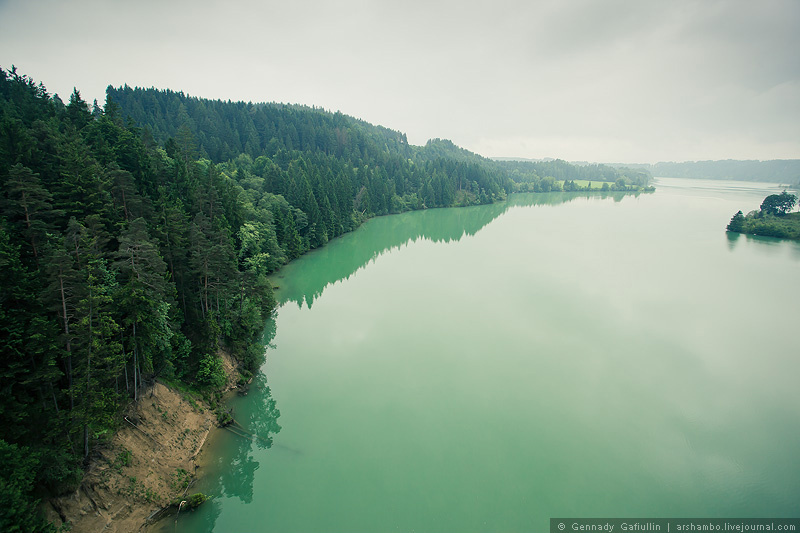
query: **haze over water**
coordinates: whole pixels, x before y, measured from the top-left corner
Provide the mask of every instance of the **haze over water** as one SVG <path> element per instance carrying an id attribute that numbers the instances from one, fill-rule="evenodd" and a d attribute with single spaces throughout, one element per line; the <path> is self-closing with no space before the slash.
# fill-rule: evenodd
<path id="1" fill-rule="evenodd" d="M 780 517 L 800 515 L 800 402 L 798 344 L 800 245 L 787 241 L 726 235 L 724 227 L 735 211 L 756 209 L 765 196 L 782 190 L 766 184 L 661 179 L 655 193 L 636 196 L 515 195 L 505 204 L 409 213 L 370 220 L 363 227 L 286 266 L 274 280 L 282 306 L 267 333 L 271 344 L 262 373 L 248 396 L 231 401 L 238 422 L 265 438 L 271 432 L 272 446 L 223 432 L 207 452 L 214 458 L 196 489 L 215 497 L 210 503 L 159 525 L 163 531 L 358 532 L 403 531 L 432 532 L 545 531 L 551 517 Z"/>

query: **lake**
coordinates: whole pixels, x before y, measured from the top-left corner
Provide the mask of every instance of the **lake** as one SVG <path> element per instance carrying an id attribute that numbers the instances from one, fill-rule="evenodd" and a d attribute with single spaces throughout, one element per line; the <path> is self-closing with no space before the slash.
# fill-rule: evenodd
<path id="1" fill-rule="evenodd" d="M 784 517 L 800 515 L 800 312 L 800 243 L 726 234 L 725 226 L 736 211 L 756 210 L 765 196 L 783 190 L 768 184 L 659 178 L 656 193 L 636 195 L 524 194 L 501 204 L 417 212 L 379 218 L 286 266 L 273 280 L 282 306 L 266 330 L 267 359 L 248 396 L 231 400 L 236 419 L 259 440 L 221 432 L 206 452 L 211 458 L 196 489 L 214 497 L 197 510 L 158 524 L 164 532 L 525 532 L 549 530 L 549 517 Z"/>

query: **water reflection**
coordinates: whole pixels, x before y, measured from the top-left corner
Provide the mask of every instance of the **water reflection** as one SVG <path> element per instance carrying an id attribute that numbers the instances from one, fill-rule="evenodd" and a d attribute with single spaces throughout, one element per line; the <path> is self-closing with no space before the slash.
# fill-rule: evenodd
<path id="1" fill-rule="evenodd" d="M 763 252 L 770 255 L 778 255 L 783 253 L 788 249 L 790 254 L 795 257 L 800 257 L 800 243 L 787 239 L 766 236 L 743 234 L 727 231 L 726 235 L 729 250 L 733 251 L 739 244 L 743 242 L 749 245 L 760 247 Z"/>
<path id="2" fill-rule="evenodd" d="M 349 276 L 389 250 L 423 238 L 431 241 L 382 259 L 371 278 L 368 272 L 329 291 L 313 311 L 282 308 L 280 350 L 270 353 L 269 371 L 284 414 L 281 420 L 268 389 L 232 401 L 243 429 L 268 436 L 266 443 L 225 432 L 214 451 L 214 469 L 198 488 L 216 498 L 180 521 L 180 531 L 482 531 L 541 531 L 549 516 L 573 514 L 646 516 L 655 514 L 786 515 L 796 508 L 797 481 L 798 403 L 790 329 L 793 316 L 782 298 L 768 299 L 797 266 L 763 254 L 764 244 L 739 236 L 722 237 L 731 206 L 744 203 L 737 197 L 722 205 L 670 192 L 639 202 L 581 194 L 517 195 L 502 205 L 412 213 L 370 221 L 365 227 L 286 267 L 280 301 L 311 305 L 328 285 Z M 746 327 L 734 327 L 745 308 L 768 309 L 751 316 Z M 272 320 L 265 329 L 264 343 L 274 342 L 276 324 Z M 462 290 L 470 280 L 479 280 L 481 291 Z M 477 239 L 466 239 L 501 219 Z M 492 278 L 502 264 L 502 284 Z"/>
<path id="3" fill-rule="evenodd" d="M 253 503 L 255 473 L 260 467 L 259 461 L 255 459 L 254 447 L 264 450 L 281 446 L 274 444 L 273 436 L 281 431 L 278 421 L 280 413 L 264 375 L 259 373 L 254 379 L 246 398 L 230 402 L 236 422 L 222 435 L 217 438 L 214 448 L 208 451 L 210 462 L 203 467 L 201 484 L 194 488 L 208 495 L 212 498 L 196 512 L 179 516 L 181 525 L 176 524 L 180 531 L 213 531 L 217 520 L 221 513 L 222 501 L 227 498 L 235 498 L 245 504 Z M 157 531 L 167 532 L 173 529 L 162 525 Z"/>
<path id="4" fill-rule="evenodd" d="M 730 250 L 734 250 L 739 239 L 742 234 L 735 232 L 727 231 L 726 236 L 728 244 Z"/>
<path id="5" fill-rule="evenodd" d="M 791 240 L 765 236 L 744 234 L 744 241 L 749 245 L 758 247 L 760 252 L 766 255 L 775 256 L 781 255 L 789 251 L 792 255 L 796 257 L 800 256 L 800 243 Z"/>
<path id="6" fill-rule="evenodd" d="M 277 287 L 276 296 L 280 305 L 293 301 L 301 308 L 304 303 L 310 308 L 327 286 L 349 277 L 372 262 L 385 253 L 421 239 L 439 243 L 459 241 L 466 236 L 472 236 L 512 208 L 563 204 L 575 201 L 586 201 L 590 199 L 611 199 L 618 203 L 626 196 L 637 195 L 641 193 L 612 192 L 606 193 L 553 193 L 524 193 L 511 195 L 507 201 L 488 205 L 457 208 L 435 209 L 411 212 L 372 219 L 366 222 L 362 228 L 344 236 L 324 247 L 309 253 L 283 268 L 271 281 Z M 325 262 L 326 268 L 303 268 L 306 263 Z M 370 231 L 363 231 L 368 226 Z"/>
<path id="7" fill-rule="evenodd" d="M 229 427 L 229 431 L 238 437 L 236 445 L 229 456 L 217 458 L 227 467 L 229 474 L 220 478 L 219 494 L 236 497 L 244 503 L 252 502 L 254 475 L 260 464 L 251 455 L 253 444 L 260 449 L 270 449 L 273 444 L 273 436 L 282 430 L 277 421 L 281 414 L 272 396 L 270 388 L 266 385 L 266 377 L 259 373 L 251 384 L 247 409 L 234 409 L 234 423 Z"/>

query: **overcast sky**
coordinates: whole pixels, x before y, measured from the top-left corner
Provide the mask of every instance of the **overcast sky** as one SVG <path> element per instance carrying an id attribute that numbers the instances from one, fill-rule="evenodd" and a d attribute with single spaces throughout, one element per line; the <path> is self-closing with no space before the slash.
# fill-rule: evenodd
<path id="1" fill-rule="evenodd" d="M 86 100 L 104 103 L 107 84 L 168 88 L 201 97 L 262 102 L 300 103 L 335 110 L 406 133 L 411 144 L 423 144 L 430 138 L 443 138 L 488 157 L 556 158 L 605 162 L 651 162 L 675 160 L 800 158 L 800 0 L 495 0 L 479 1 L 463 0 L 260 0 L 0 0 L 0 67 L 14 66 L 66 100 L 75 86 Z"/>

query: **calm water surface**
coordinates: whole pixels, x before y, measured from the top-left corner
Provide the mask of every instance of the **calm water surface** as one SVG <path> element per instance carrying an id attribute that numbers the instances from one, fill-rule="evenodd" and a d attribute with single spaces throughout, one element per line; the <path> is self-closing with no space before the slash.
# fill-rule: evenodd
<path id="1" fill-rule="evenodd" d="M 290 264 L 274 280 L 282 306 L 267 330 L 267 360 L 251 394 L 232 402 L 238 420 L 262 439 L 253 441 L 225 432 L 213 443 L 212 461 L 197 489 L 215 497 L 197 511 L 159 524 L 164 532 L 479 532 L 546 531 L 552 516 L 615 517 L 674 516 L 800 516 L 800 365 L 799 306 L 800 245 L 787 241 L 726 235 L 724 227 L 736 210 L 756 210 L 765 196 L 781 190 L 766 184 L 658 179 L 656 193 L 637 196 L 515 195 L 507 204 L 420 212 L 373 219 L 354 232 Z"/>

